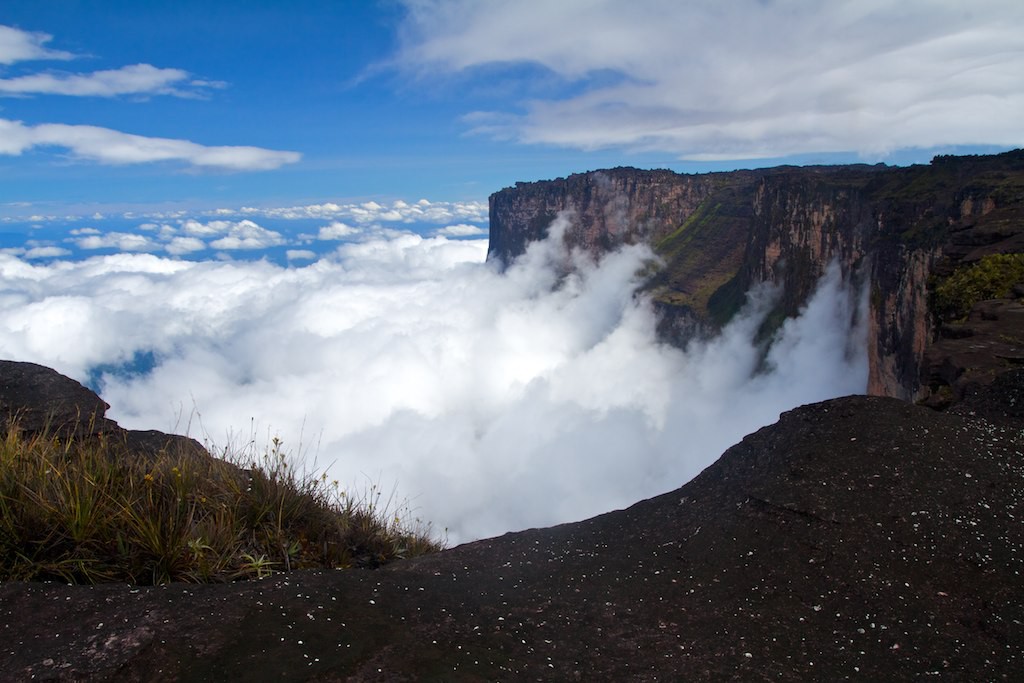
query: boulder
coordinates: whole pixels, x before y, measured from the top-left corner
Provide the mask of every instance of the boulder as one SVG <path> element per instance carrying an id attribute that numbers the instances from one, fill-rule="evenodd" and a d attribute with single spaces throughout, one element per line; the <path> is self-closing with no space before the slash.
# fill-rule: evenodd
<path id="1" fill-rule="evenodd" d="M 0 434 L 6 435 L 13 425 L 25 435 L 48 433 L 78 440 L 94 439 L 103 436 L 113 452 L 153 459 L 161 452 L 170 452 L 190 458 L 210 458 L 208 451 L 196 440 L 185 436 L 168 434 L 154 430 L 141 431 L 125 429 L 104 415 L 110 406 L 94 392 L 75 380 L 65 376 L 52 369 L 35 363 L 0 360 Z"/>

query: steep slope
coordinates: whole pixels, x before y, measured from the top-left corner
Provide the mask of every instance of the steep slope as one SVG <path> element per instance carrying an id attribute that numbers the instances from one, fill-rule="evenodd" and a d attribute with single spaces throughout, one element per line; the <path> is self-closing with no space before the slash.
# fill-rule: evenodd
<path id="1" fill-rule="evenodd" d="M 681 342 L 694 333 L 719 326 L 737 311 L 749 286 L 765 280 L 782 283 L 784 294 L 770 320 L 779 321 L 798 312 L 831 260 L 838 261 L 847 276 L 870 287 L 869 393 L 907 399 L 924 397 L 930 390 L 922 369 L 925 351 L 936 337 L 937 323 L 928 306 L 929 282 L 987 254 L 1024 252 L 1024 150 L 999 155 L 971 157 L 937 157 L 930 165 L 901 168 L 883 166 L 791 167 L 699 175 L 620 168 L 534 183 L 520 183 L 492 195 L 490 202 L 491 240 L 489 257 L 507 263 L 521 253 L 529 242 L 544 237 L 549 224 L 561 211 L 570 211 L 572 226 L 566 235 L 566 244 L 598 254 L 623 243 L 647 242 L 664 261 L 663 265 L 647 285 L 662 315 L 662 334 Z"/>

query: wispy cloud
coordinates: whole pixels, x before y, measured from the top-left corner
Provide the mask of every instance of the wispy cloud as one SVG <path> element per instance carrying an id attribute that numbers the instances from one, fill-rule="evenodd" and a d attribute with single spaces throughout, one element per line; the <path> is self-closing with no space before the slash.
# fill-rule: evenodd
<path id="1" fill-rule="evenodd" d="M 506 109 L 468 112 L 467 121 L 476 132 L 522 141 L 588 149 L 615 147 L 673 152 L 682 158 L 698 160 L 777 157 L 801 153 L 856 151 L 874 158 L 902 148 L 984 144 L 1011 146 L 1024 144 L 1019 115 L 1024 107 L 1024 4 L 1013 0 L 979 0 L 968 7 L 959 2 L 852 0 L 819 3 L 640 0 L 626 4 L 612 0 L 526 0 L 514 3 L 488 3 L 471 0 L 409 0 L 401 63 L 421 74 L 461 72 L 484 66 L 534 64 L 558 76 L 567 87 L 557 96 L 518 102 Z"/>
<path id="2" fill-rule="evenodd" d="M 0 64 L 12 64 L 20 61 L 41 60 L 69 60 L 74 58 L 74 54 L 45 47 L 46 43 L 52 41 L 52 36 L 46 33 L 24 31 L 10 26 L 0 25 Z"/>
<path id="3" fill-rule="evenodd" d="M 172 68 L 158 68 L 148 64 L 137 64 L 112 70 L 98 71 L 86 74 L 48 73 L 39 73 L 0 80 L 0 94 L 23 95 L 44 94 L 74 96 L 112 97 L 123 95 L 173 95 L 181 97 L 194 97 L 200 94 L 197 82 L 206 87 L 219 85 L 205 81 L 191 81 L 188 72 Z"/>
<path id="4" fill-rule="evenodd" d="M 185 163 L 195 168 L 234 171 L 258 171 L 271 170 L 300 160 L 301 156 L 298 152 L 272 150 L 246 146 L 206 146 L 186 140 L 140 136 L 97 126 L 54 124 L 26 125 L 19 121 L 0 119 L 0 154 L 19 155 L 28 150 L 39 147 L 58 147 L 66 149 L 78 158 L 116 165 L 169 161 Z"/>

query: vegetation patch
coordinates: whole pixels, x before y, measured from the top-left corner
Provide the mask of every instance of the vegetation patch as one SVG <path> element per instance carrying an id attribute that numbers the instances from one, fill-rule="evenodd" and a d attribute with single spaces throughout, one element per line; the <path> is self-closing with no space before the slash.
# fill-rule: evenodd
<path id="1" fill-rule="evenodd" d="M 1024 254 L 994 254 L 983 257 L 975 264 L 957 269 L 954 273 L 933 288 L 933 310 L 944 322 L 964 319 L 976 303 L 988 299 L 1009 297 L 1014 285 L 1024 282 Z"/>
<path id="2" fill-rule="evenodd" d="M 682 250 L 686 249 L 702 229 L 715 219 L 721 207 L 721 203 L 714 203 L 709 199 L 700 204 L 696 210 L 689 216 L 685 222 L 655 245 L 655 252 L 669 260 L 676 258 Z"/>
<path id="3" fill-rule="evenodd" d="M 126 582 L 133 584 L 159 584 L 173 581 L 217 582 L 264 577 L 274 572 L 305 568 L 339 568 L 371 566 L 442 549 L 443 543 L 432 536 L 430 527 L 410 518 L 408 507 L 392 505 L 374 485 L 355 497 L 325 476 L 297 471 L 275 438 L 264 452 L 226 453 L 224 459 L 163 452 L 155 458 L 134 454 L 102 437 L 81 441 L 52 434 L 24 435 L 12 424 L 0 446 L 0 580 L 58 580 L 73 583 Z"/>

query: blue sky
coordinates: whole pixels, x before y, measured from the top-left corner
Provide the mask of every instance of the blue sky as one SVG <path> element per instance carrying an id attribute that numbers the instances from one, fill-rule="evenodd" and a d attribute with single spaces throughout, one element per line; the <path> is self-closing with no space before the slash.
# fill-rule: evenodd
<path id="1" fill-rule="evenodd" d="M 31 128 L 45 124 L 91 126 L 137 136 L 185 141 L 208 147 L 256 147 L 267 157 L 220 165 L 196 160 L 139 161 L 97 156 L 95 147 L 113 148 L 117 140 L 95 139 L 93 152 L 39 144 L 0 155 L 0 215 L 102 211 L 114 208 L 205 208 L 427 198 L 433 201 L 485 200 L 491 192 L 513 183 L 620 164 L 697 171 L 773 164 L 854 161 L 924 162 L 937 151 L 996 150 L 1021 145 L 1022 11 L 1018 2 L 973 2 L 968 12 L 959 2 L 855 3 L 708 3 L 579 1 L 498 3 L 432 0 L 369 2 L 97 2 L 8 0 L 0 11 L 0 24 L 8 27 L 6 59 L 0 54 L 0 118 Z M 100 71 L 122 86 L 116 93 L 62 94 L 96 79 Z M 134 88 L 123 85 L 132 69 L 142 69 Z M 14 53 L 15 37 L 36 54 Z"/>

